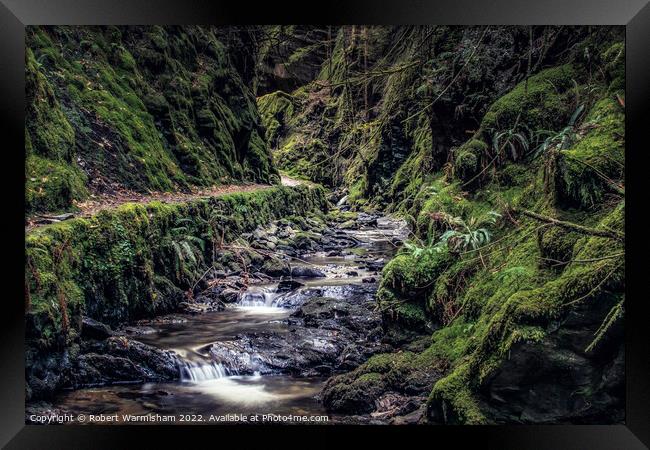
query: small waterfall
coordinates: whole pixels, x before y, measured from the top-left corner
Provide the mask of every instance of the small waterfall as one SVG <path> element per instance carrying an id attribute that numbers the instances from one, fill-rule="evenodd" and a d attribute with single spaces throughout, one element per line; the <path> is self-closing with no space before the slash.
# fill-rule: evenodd
<path id="1" fill-rule="evenodd" d="M 344 195 L 336 204 L 336 206 L 342 206 L 346 204 L 348 200 L 348 195 Z"/>
<path id="2" fill-rule="evenodd" d="M 237 305 L 243 307 L 276 307 L 276 299 L 281 295 L 268 288 L 261 288 L 258 290 L 250 290 L 242 293 Z"/>
<path id="3" fill-rule="evenodd" d="M 215 362 L 209 363 L 201 363 L 189 361 L 183 361 L 179 363 L 180 377 L 182 382 L 198 382 L 217 379 L 225 377 L 229 375 L 227 369 L 220 364 Z"/>

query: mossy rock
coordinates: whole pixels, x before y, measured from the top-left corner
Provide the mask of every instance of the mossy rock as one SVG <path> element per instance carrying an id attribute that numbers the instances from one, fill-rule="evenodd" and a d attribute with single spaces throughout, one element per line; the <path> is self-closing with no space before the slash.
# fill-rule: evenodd
<path id="1" fill-rule="evenodd" d="M 568 93 L 575 79 L 579 77 L 577 71 L 569 64 L 544 70 L 519 83 L 515 88 L 492 104 L 483 118 L 481 124 L 481 128 L 484 132 L 493 133 L 504 130 L 512 129 L 515 125 L 519 127 L 526 127 L 530 130 L 555 130 L 566 124 L 567 119 L 571 113 Z"/>
<path id="2" fill-rule="evenodd" d="M 444 369 L 446 363 L 428 347 L 419 352 L 401 351 L 394 353 L 385 353 L 373 355 L 363 364 L 351 372 L 330 378 L 324 387 L 322 395 L 324 404 L 329 411 L 340 413 L 355 414 L 369 413 L 375 410 L 377 399 L 386 392 L 398 392 L 407 395 L 420 395 L 428 391 Z"/>
<path id="3" fill-rule="evenodd" d="M 349 414 L 361 414 L 368 413 L 374 410 L 375 406 L 375 402 L 385 390 L 386 384 L 379 373 L 365 373 L 357 378 L 345 383 L 336 383 L 337 379 L 331 379 L 323 390 L 322 399 L 323 403 L 328 411 L 334 411 Z"/>
<path id="4" fill-rule="evenodd" d="M 403 253 L 396 256 L 385 266 L 382 272 L 382 281 L 380 289 L 384 288 L 396 292 L 406 294 L 419 291 L 424 289 L 437 279 L 440 274 L 449 264 L 451 260 L 449 253 L 442 249 L 439 251 L 433 250 L 424 252 L 418 256 L 414 256 L 413 254 Z"/>
<path id="5" fill-rule="evenodd" d="M 384 268 L 382 272 L 382 278 L 377 295 L 377 300 L 380 306 L 384 320 L 384 325 L 393 335 L 394 340 L 410 340 L 412 332 L 421 333 L 426 331 L 430 319 L 426 313 L 426 298 L 437 278 L 448 266 L 451 260 L 449 253 L 445 251 L 428 251 L 417 257 L 410 254 L 401 254 L 392 259 Z"/>
<path id="6" fill-rule="evenodd" d="M 88 194 L 86 187 L 87 176 L 76 165 L 57 161 L 35 155 L 31 155 L 26 158 L 25 210 L 33 212 L 40 211 L 55 212 L 69 209 L 75 200 L 84 200 Z"/>
<path id="7" fill-rule="evenodd" d="M 470 183 L 475 180 L 476 180 L 481 170 L 481 161 L 487 150 L 487 144 L 481 140 L 473 139 L 464 144 L 457 150 L 455 159 L 454 160 L 454 175 L 465 183 L 476 185 L 478 183 Z"/>
<path id="8" fill-rule="evenodd" d="M 543 228 L 538 231 L 538 243 L 540 250 L 540 267 L 550 268 L 556 271 L 561 271 L 568 263 L 572 257 L 574 246 L 578 239 L 577 234 L 558 227 L 552 227 L 548 228 Z"/>
<path id="9" fill-rule="evenodd" d="M 455 217 L 467 219 L 474 214 L 474 204 L 467 199 L 465 194 L 460 189 L 457 183 L 451 184 L 440 181 L 431 184 L 426 193 L 417 198 L 414 204 L 414 208 L 419 207 L 416 219 L 415 226 L 418 236 L 425 238 L 434 238 L 439 236 L 450 228 L 448 219 Z"/>

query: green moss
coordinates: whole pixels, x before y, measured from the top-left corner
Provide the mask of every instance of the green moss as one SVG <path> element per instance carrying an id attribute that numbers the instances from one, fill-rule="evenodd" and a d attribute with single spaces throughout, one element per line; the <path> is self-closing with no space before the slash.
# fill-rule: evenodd
<path id="1" fill-rule="evenodd" d="M 446 423 L 455 424 L 478 425 L 489 423 L 487 419 L 481 410 L 468 382 L 470 378 L 469 367 L 465 365 L 461 365 L 459 369 L 437 382 L 429 398 L 429 402 L 435 405 L 429 407 L 441 410 L 437 414 Z"/>
<path id="2" fill-rule="evenodd" d="M 586 135 L 571 148 L 560 152 L 555 182 L 559 200 L 570 206 L 576 206 L 582 208 L 590 208 L 600 204 L 608 192 L 612 192 L 612 186 L 620 182 L 624 177 L 625 135 L 625 116 L 619 104 L 614 99 L 606 98 L 596 103 L 586 118 Z"/>
<path id="3" fill-rule="evenodd" d="M 458 184 L 450 184 L 442 180 L 437 180 L 429 185 L 414 201 L 411 213 L 416 214 L 416 231 L 419 236 L 433 239 L 443 232 L 449 229 L 448 219 L 452 217 L 459 217 L 467 220 L 471 215 L 476 215 L 475 205 L 466 198 L 459 188 Z"/>
<path id="4" fill-rule="evenodd" d="M 333 184 L 331 168 L 324 162 L 328 154 L 328 149 L 325 143 L 317 139 L 306 139 L 298 135 L 292 135 L 274 154 L 274 159 L 278 168 L 293 177 L 313 181 L 328 186 Z"/>
<path id="5" fill-rule="evenodd" d="M 85 171 L 107 182 L 140 191 L 181 189 L 193 185 L 206 186 L 232 181 L 278 182 L 279 178 L 266 143 L 263 126 L 250 88 L 235 69 L 225 46 L 218 41 L 216 31 L 200 27 L 171 28 L 167 27 L 27 27 L 26 87 L 28 104 L 26 127 L 31 153 L 73 166 L 82 160 Z"/>
<path id="6" fill-rule="evenodd" d="M 557 129 L 565 124 L 571 111 L 568 93 L 578 75 L 576 70 L 569 64 L 544 70 L 519 83 L 515 88 L 492 104 L 480 123 L 483 131 L 492 132 L 511 129 L 516 124 L 527 127 L 531 130 Z"/>
<path id="7" fill-rule="evenodd" d="M 56 211 L 69 208 L 74 200 L 81 200 L 88 195 L 85 185 L 86 178 L 77 165 L 75 159 L 75 133 L 64 113 L 50 83 L 42 73 L 42 64 L 36 61 L 33 51 L 26 49 L 26 99 L 27 103 L 25 133 L 26 162 L 25 169 L 26 184 L 25 189 L 26 211 Z"/>
<path id="8" fill-rule="evenodd" d="M 446 421 L 463 423 L 485 423 L 487 419 L 480 410 L 475 392 L 489 375 L 498 367 L 516 342 L 535 342 L 544 338 L 546 326 L 580 304 L 594 300 L 608 292 L 622 289 L 624 272 L 622 244 L 611 239 L 596 237 L 583 237 L 575 244 L 574 259 L 584 262 L 569 265 L 558 278 L 535 277 L 534 258 L 525 255 L 526 251 L 518 249 L 507 256 L 505 263 L 508 267 L 495 276 L 489 275 L 476 279 L 465 295 L 464 301 L 474 301 L 479 303 L 477 320 L 472 326 L 468 346 L 460 352 L 445 350 L 454 348 L 457 334 L 445 329 L 434 333 L 434 345 L 440 353 L 452 355 L 452 369 L 448 375 L 436 383 L 429 399 L 430 408 L 439 413 L 444 409 Z M 603 219 L 600 227 L 621 230 L 625 221 L 622 204 Z M 535 245 L 532 236 L 524 247 Z M 521 266 L 527 260 L 528 266 Z"/>
<path id="9" fill-rule="evenodd" d="M 432 284 L 436 280 L 438 275 L 446 268 L 450 260 L 449 254 L 445 250 L 437 251 L 434 250 L 425 252 L 421 256 L 416 256 L 406 253 L 400 254 L 394 258 L 387 264 L 382 272 L 382 288 L 390 289 L 396 292 L 405 293 L 411 290 L 417 290 L 424 289 Z"/>
<path id="10" fill-rule="evenodd" d="M 377 300 L 382 311 L 385 323 L 398 325 L 408 330 L 423 331 L 428 320 L 425 312 L 427 292 L 431 290 L 437 278 L 446 268 L 450 263 L 450 255 L 445 251 L 427 251 L 418 257 L 411 254 L 401 254 L 392 259 L 384 268 L 382 272 L 382 278 L 377 295 Z"/>
<path id="11" fill-rule="evenodd" d="M 431 314 L 444 324 L 448 324 L 460 313 L 461 306 L 458 302 L 468 285 L 472 277 L 478 269 L 480 261 L 475 258 L 466 260 L 460 259 L 456 260 L 443 272 L 438 277 L 427 299 L 427 307 Z"/>
<path id="12" fill-rule="evenodd" d="M 25 70 L 26 80 L 26 100 L 27 104 L 26 117 L 26 129 L 30 139 L 30 147 L 32 151 L 40 156 L 50 158 L 54 160 L 71 162 L 74 156 L 75 134 L 69 122 L 62 111 L 59 101 L 54 92 L 52 84 L 48 81 L 41 71 L 42 65 L 38 63 L 31 49 L 27 49 Z"/>
<path id="13" fill-rule="evenodd" d="M 540 266 L 547 267 L 559 271 L 563 269 L 571 259 L 576 241 L 578 240 L 578 235 L 558 227 L 551 227 L 553 228 L 541 229 L 538 232 L 538 245 L 540 249 Z"/>
<path id="14" fill-rule="evenodd" d="M 33 155 L 26 158 L 25 211 L 56 211 L 69 209 L 75 200 L 82 200 L 88 195 L 86 187 L 86 176 L 77 166 L 55 161 L 39 156 Z"/>
<path id="15" fill-rule="evenodd" d="M 601 56 L 604 63 L 604 69 L 608 76 L 609 82 L 609 90 L 612 92 L 617 92 L 625 90 L 625 42 L 616 42 L 606 49 Z"/>
<path id="16" fill-rule="evenodd" d="M 367 188 L 367 180 L 364 178 L 359 178 L 355 183 L 350 186 L 349 190 L 348 199 L 350 203 L 357 204 L 364 204 L 367 202 L 365 193 Z"/>
<path id="17" fill-rule="evenodd" d="M 487 144 L 481 140 L 473 139 L 464 144 L 457 150 L 455 159 L 454 160 L 454 175 L 465 183 L 468 183 L 476 179 L 481 170 L 481 161 L 487 150 Z"/>
<path id="18" fill-rule="evenodd" d="M 385 383 L 380 374 L 374 373 L 366 373 L 348 383 L 343 383 L 333 384 L 330 388 L 325 390 L 323 396 L 323 400 L 328 410 L 335 411 L 341 411 L 355 414 L 371 412 L 374 408 L 374 402 L 381 394 L 385 388 Z"/>
<path id="19" fill-rule="evenodd" d="M 374 355 L 363 364 L 351 372 L 331 378 L 327 383 L 323 391 L 323 401 L 328 410 L 337 412 L 356 413 L 370 412 L 374 410 L 376 401 L 384 392 L 400 392 L 409 394 L 426 389 L 431 385 L 433 379 L 437 376 L 444 364 L 429 348 L 421 352 L 404 351 Z"/>
<path id="20" fill-rule="evenodd" d="M 273 146 L 277 144 L 287 125 L 294 113 L 293 98 L 284 92 L 278 91 L 257 98 L 257 102 L 265 129 L 267 141 Z"/>

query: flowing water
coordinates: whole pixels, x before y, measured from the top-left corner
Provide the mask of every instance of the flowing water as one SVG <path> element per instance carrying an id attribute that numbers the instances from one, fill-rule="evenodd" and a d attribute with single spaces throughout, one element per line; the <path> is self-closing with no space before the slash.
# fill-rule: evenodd
<path id="1" fill-rule="evenodd" d="M 377 272 L 359 268 L 361 253 L 371 260 L 390 257 L 396 250 L 391 241 L 405 232 L 403 223 L 382 218 L 376 226 L 346 232 L 359 240 L 359 245 L 344 256 L 326 256 L 323 252 L 304 257 L 302 263 L 320 269 L 327 275 L 323 278 L 299 278 L 304 286 L 289 292 L 277 292 L 278 283 L 251 285 L 240 297 L 239 301 L 222 311 L 199 314 L 176 314 L 168 321 L 152 321 L 150 325 L 126 330 L 132 338 L 156 347 L 173 351 L 178 355 L 180 380 L 175 382 L 110 385 L 64 392 L 54 401 L 55 406 L 74 413 L 117 415 L 117 421 L 123 421 L 125 415 L 172 415 L 196 422 L 212 423 L 206 418 L 236 415 L 234 420 L 241 420 L 241 416 L 273 414 L 278 415 L 322 415 L 327 414 L 317 398 L 326 379 L 314 377 L 294 377 L 287 375 L 241 375 L 226 368 L 221 362 L 212 360 L 209 351 L 212 343 L 231 340 L 242 333 L 270 332 L 281 335 L 288 332 L 287 318 L 317 287 L 321 296 L 345 298 L 349 285 L 361 283 L 364 277 L 375 276 Z"/>

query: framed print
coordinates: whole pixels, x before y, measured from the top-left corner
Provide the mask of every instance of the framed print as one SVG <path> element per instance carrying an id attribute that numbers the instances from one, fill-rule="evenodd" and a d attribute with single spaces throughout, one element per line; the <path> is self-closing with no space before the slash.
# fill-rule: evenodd
<path id="1" fill-rule="evenodd" d="M 646 3 L 493 1 L 489 6 L 470 2 L 325 3 L 318 14 L 278 5 L 255 7 L 224 2 L 2 2 L 3 120 L 8 126 L 5 178 L 8 270 L 3 355 L 5 400 L 2 443 L 9 448 L 129 447 L 134 435 L 167 441 L 228 433 L 266 441 L 297 435 L 305 445 L 333 445 L 349 433 L 401 439 L 402 434 L 503 448 L 645 448 L 648 444 L 648 363 L 644 284 L 644 189 L 649 7 Z"/>

